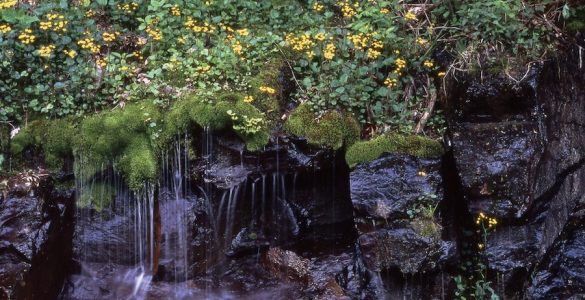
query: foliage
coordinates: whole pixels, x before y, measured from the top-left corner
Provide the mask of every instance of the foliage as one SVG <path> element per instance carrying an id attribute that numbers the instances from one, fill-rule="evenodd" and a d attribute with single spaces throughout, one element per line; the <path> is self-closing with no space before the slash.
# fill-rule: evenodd
<path id="1" fill-rule="evenodd" d="M 99 212 L 100 211 L 109 206 L 115 196 L 115 187 L 109 184 L 99 182 L 101 183 L 95 183 L 84 186 L 83 190 L 80 193 L 80 197 L 76 202 L 78 207 L 86 207 L 91 206 Z"/>
<path id="2" fill-rule="evenodd" d="M 361 141 L 356 143 L 349 148 L 346 153 L 346 161 L 351 168 L 358 164 L 371 161 L 379 157 L 385 152 L 394 153 L 400 153 L 423 157 L 440 157 L 443 153 L 443 149 L 440 143 L 435 140 L 421 136 L 407 136 L 396 134 L 385 134 L 368 141 Z"/>
<path id="3" fill-rule="evenodd" d="M 334 110 L 327 111 L 323 115 L 319 116 L 313 113 L 307 105 L 301 105 L 291 114 L 285 125 L 286 130 L 294 135 L 307 138 L 308 142 L 313 145 L 330 147 L 334 149 L 339 149 L 343 146 L 349 146 L 356 142 L 359 138 L 360 130 L 359 126 L 352 115 Z"/>

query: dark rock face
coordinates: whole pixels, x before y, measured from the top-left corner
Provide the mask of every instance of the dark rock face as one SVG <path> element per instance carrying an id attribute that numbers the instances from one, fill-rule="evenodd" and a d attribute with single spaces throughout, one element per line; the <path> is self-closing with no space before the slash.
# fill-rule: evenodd
<path id="1" fill-rule="evenodd" d="M 585 256 L 585 212 L 583 204 L 585 204 L 581 199 L 581 209 L 573 216 L 563 232 L 555 243 L 549 250 L 546 256 L 534 270 L 527 293 L 529 299 L 566 299 L 572 296 L 578 299 L 585 297 L 585 265 L 582 263 Z"/>
<path id="2" fill-rule="evenodd" d="M 8 191 L 7 196 L 0 204 L 0 299 L 55 299 L 59 293 L 60 287 L 68 272 L 68 266 L 71 258 L 72 248 L 71 242 L 73 233 L 73 195 L 69 192 L 58 192 L 53 190 L 49 179 L 45 176 L 42 180 L 33 184 L 21 183 L 14 185 L 18 187 L 26 186 L 27 191 L 24 196 L 19 187 L 16 192 Z"/>
<path id="3" fill-rule="evenodd" d="M 423 159 L 405 155 L 387 154 L 367 164 L 358 165 L 351 173 L 350 178 L 351 193 L 355 220 L 360 235 L 357 241 L 354 263 L 345 268 L 344 275 L 337 279 L 354 298 L 369 299 L 404 297 L 438 297 L 436 283 L 441 269 L 448 265 L 456 253 L 455 242 L 442 239 L 442 228 L 437 208 L 443 197 L 443 184 L 441 172 L 441 159 Z M 420 279 L 407 290 L 400 288 L 415 277 Z M 419 284 L 423 282 L 431 282 L 428 284 Z"/>
<path id="4" fill-rule="evenodd" d="M 585 188 L 585 135 L 583 130 L 585 123 L 585 74 L 579 67 L 579 54 L 577 49 L 572 49 L 558 59 L 533 70 L 526 81 L 516 83 L 504 78 L 484 78 L 483 83 L 473 79 L 461 82 L 451 87 L 450 111 L 450 124 L 453 152 L 469 214 L 473 218 L 482 212 L 498 220 L 497 230 L 489 234 L 485 252 L 490 270 L 498 273 L 503 283 L 498 286 L 500 295 L 512 298 L 531 296 L 536 299 L 583 293 L 577 278 L 561 292 L 551 292 L 547 291 L 559 273 L 558 269 L 567 258 L 556 252 L 562 243 L 568 250 L 580 247 L 574 240 L 566 241 L 560 233 L 565 231 Z M 525 287 L 532 276 L 532 284 L 538 284 L 526 294 Z M 585 260 L 585 253 L 573 251 L 569 254 Z M 580 268 L 574 268 L 575 279 L 582 275 Z"/>
<path id="5" fill-rule="evenodd" d="M 356 221 L 361 227 L 376 223 L 386 223 L 394 219 L 403 219 L 408 217 L 407 210 L 413 207 L 421 197 L 428 195 L 435 195 L 438 200 L 442 199 L 443 195 L 441 176 L 439 172 L 441 164 L 439 159 L 423 159 L 405 155 L 388 155 L 366 164 L 359 165 L 350 173 L 351 195 Z"/>
<path id="6" fill-rule="evenodd" d="M 443 263 L 442 258 L 450 257 L 453 246 L 451 242 L 437 240 L 432 237 L 424 237 L 417 233 L 411 228 L 402 228 L 398 229 L 383 229 L 367 234 L 361 235 L 358 242 L 366 267 L 372 271 L 379 272 L 384 270 L 397 269 L 404 274 L 412 275 L 419 273 L 425 273 L 433 270 L 439 265 Z"/>

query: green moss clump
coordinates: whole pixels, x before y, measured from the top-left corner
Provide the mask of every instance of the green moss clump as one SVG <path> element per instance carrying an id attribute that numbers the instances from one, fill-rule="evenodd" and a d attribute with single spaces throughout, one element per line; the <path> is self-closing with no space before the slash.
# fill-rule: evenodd
<path id="1" fill-rule="evenodd" d="M 118 165 L 123 174 L 125 174 L 128 185 L 131 189 L 140 190 L 143 186 L 145 182 L 151 182 L 155 180 L 157 176 L 157 158 L 147 139 L 140 137 L 136 137 L 124 151 L 124 152 L 118 161 Z"/>
<path id="2" fill-rule="evenodd" d="M 73 158 L 73 142 L 78 133 L 77 127 L 76 126 L 72 119 L 66 118 L 68 119 L 60 119 L 49 122 L 46 130 L 45 139 L 43 145 L 43 150 L 45 154 L 45 162 L 50 169 L 54 169 L 62 167 L 64 158 Z"/>
<path id="3" fill-rule="evenodd" d="M 170 141 L 178 133 L 188 128 L 193 124 L 202 127 L 208 126 L 215 130 L 220 130 L 228 128 L 232 128 L 235 132 L 246 144 L 246 148 L 251 151 L 256 151 L 267 145 L 270 135 L 270 133 L 266 124 L 264 114 L 251 104 L 244 102 L 244 95 L 237 93 L 226 93 L 217 96 L 215 99 L 208 101 L 197 96 L 189 96 L 175 103 L 171 109 L 165 120 L 165 127 L 161 136 L 163 140 Z M 249 118 L 262 119 L 263 126 L 257 132 L 251 133 L 236 129 L 242 120 L 244 120 L 244 116 Z M 229 111 L 238 116 L 238 120 L 233 120 L 227 112 Z"/>
<path id="4" fill-rule="evenodd" d="M 130 188 L 140 190 L 145 182 L 156 180 L 157 172 L 157 161 L 156 148 L 153 139 L 159 132 L 158 128 L 161 126 L 161 115 L 157 107 L 150 103 L 128 104 L 124 109 L 97 114 L 83 120 L 76 144 L 76 151 L 83 156 L 84 164 L 96 166 L 110 162 L 116 163 L 125 177 Z M 91 172 L 85 172 L 84 177 L 91 177 Z M 97 168 L 87 170 L 101 171 Z"/>
<path id="5" fill-rule="evenodd" d="M 100 211 L 104 208 L 109 206 L 115 196 L 115 187 L 109 184 L 103 183 L 99 183 L 91 184 L 84 187 L 80 192 L 80 196 L 77 202 L 78 207 L 84 208 L 91 206 L 98 211 Z"/>
<path id="6" fill-rule="evenodd" d="M 285 129 L 291 134 L 302 137 L 306 137 L 309 143 L 313 145 L 330 147 L 335 150 L 339 149 L 344 145 L 349 146 L 356 142 L 359 138 L 360 131 L 360 127 L 357 121 L 350 114 L 332 110 L 327 112 L 319 118 L 313 113 L 307 105 L 300 105 L 290 116 L 285 125 Z"/>
<path id="7" fill-rule="evenodd" d="M 407 136 L 396 134 L 385 134 L 368 141 L 361 141 L 356 143 L 349 147 L 346 153 L 346 161 L 351 168 L 358 164 L 371 161 L 379 157 L 385 152 L 394 153 L 401 153 L 415 156 L 428 158 L 433 157 L 440 157 L 443 153 L 443 149 L 441 145 L 438 141 L 421 136 L 413 135 Z"/>

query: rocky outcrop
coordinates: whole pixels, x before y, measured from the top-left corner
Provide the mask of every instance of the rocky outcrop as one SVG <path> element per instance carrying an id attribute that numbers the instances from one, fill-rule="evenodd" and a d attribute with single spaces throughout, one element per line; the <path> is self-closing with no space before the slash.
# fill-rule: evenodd
<path id="1" fill-rule="evenodd" d="M 54 190 L 53 181 L 45 174 L 34 172 L 20 173 L 9 180 L 9 186 L 0 202 L 0 299 L 55 299 L 68 272 L 68 267 L 71 257 L 72 247 L 71 243 L 73 232 L 73 193 L 69 191 Z"/>
<path id="2" fill-rule="evenodd" d="M 541 66 L 531 65 L 531 70 L 523 81 L 515 82 L 505 77 L 494 77 L 459 81 L 451 87 L 449 114 L 453 155 L 470 219 L 482 212 L 498 220 L 497 230 L 489 234 L 485 253 L 490 271 L 500 274 L 499 293 L 503 296 L 514 298 L 524 297 L 528 278 L 538 276 L 532 282 L 541 284 L 544 280 L 543 272 L 556 272 L 547 268 L 557 268 L 552 264 L 545 264 L 554 246 L 564 243 L 561 233 L 566 229 L 585 188 L 585 135 L 583 129 L 585 122 L 585 73 L 579 63 L 579 49 L 572 49 L 562 56 Z M 541 288 L 532 288 L 529 294 L 535 298 L 548 298 Z M 579 292 L 580 288 L 567 282 L 565 295 Z M 584 255 L 578 251 L 572 255 Z"/>
<path id="3" fill-rule="evenodd" d="M 406 155 L 386 154 L 370 163 L 358 165 L 350 174 L 351 197 L 354 210 L 354 216 L 359 235 L 357 241 L 355 262 L 345 269 L 345 278 L 340 278 L 345 288 L 357 298 L 364 299 L 387 297 L 418 297 L 436 295 L 436 277 L 440 273 L 440 269 L 445 268 L 456 255 L 454 240 L 443 239 L 441 218 L 438 207 L 443 197 L 442 162 L 440 158 L 426 159 Z M 415 278 L 424 278 L 418 282 L 429 282 L 429 284 L 415 284 L 407 291 L 398 287 Z"/>

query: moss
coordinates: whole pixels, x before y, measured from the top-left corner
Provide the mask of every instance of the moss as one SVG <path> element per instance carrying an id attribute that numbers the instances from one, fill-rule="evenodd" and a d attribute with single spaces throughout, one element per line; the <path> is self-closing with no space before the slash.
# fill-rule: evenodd
<path id="1" fill-rule="evenodd" d="M 396 134 L 385 134 L 368 141 L 360 141 L 349 147 L 346 153 L 346 161 L 351 168 L 358 164 L 371 161 L 379 157 L 386 152 L 407 154 L 415 156 L 428 158 L 433 157 L 440 157 L 443 153 L 443 149 L 441 145 L 438 141 L 421 136 L 412 135 L 407 136 Z"/>
<path id="2" fill-rule="evenodd" d="M 359 125 L 352 115 L 333 110 L 326 112 L 320 119 L 313 113 L 307 105 L 300 105 L 290 116 L 285 125 L 285 129 L 291 134 L 302 137 L 306 137 L 309 143 L 313 145 L 330 147 L 335 150 L 339 149 L 344 145 L 348 146 L 353 144 L 359 138 L 360 130 Z"/>
<path id="3" fill-rule="evenodd" d="M 104 208 L 109 206 L 115 196 L 115 187 L 109 184 L 103 183 L 96 183 L 89 185 L 85 186 L 80 192 L 80 196 L 77 201 L 77 205 L 83 208 L 88 207 L 92 207 L 98 211 L 100 211 Z"/>
<path id="4" fill-rule="evenodd" d="M 157 158 L 147 139 L 143 137 L 137 136 L 126 149 L 118 161 L 118 165 L 120 169 L 125 176 L 129 187 L 135 190 L 139 190 L 143 187 L 145 182 L 153 182 L 157 177 Z"/>
<path id="5" fill-rule="evenodd" d="M 112 162 L 116 163 L 132 189 L 140 189 L 145 182 L 155 180 L 158 161 L 154 146 L 151 142 L 151 137 L 158 133 L 161 122 L 161 114 L 155 105 L 147 102 L 128 105 L 123 109 L 98 114 L 85 119 L 82 123 L 79 138 L 76 142 L 77 152 L 83 156 L 84 164 L 93 165 Z M 101 171 L 98 169 L 83 176 L 87 178 L 93 173 Z"/>
<path id="6" fill-rule="evenodd" d="M 45 159 L 47 166 L 51 169 L 55 169 L 60 168 L 63 164 L 63 158 L 73 158 L 73 142 L 76 136 L 78 135 L 77 128 L 73 119 L 67 118 L 65 119 L 60 119 L 49 122 L 46 130 L 45 139 L 43 145 L 43 150 L 45 154 Z"/>

